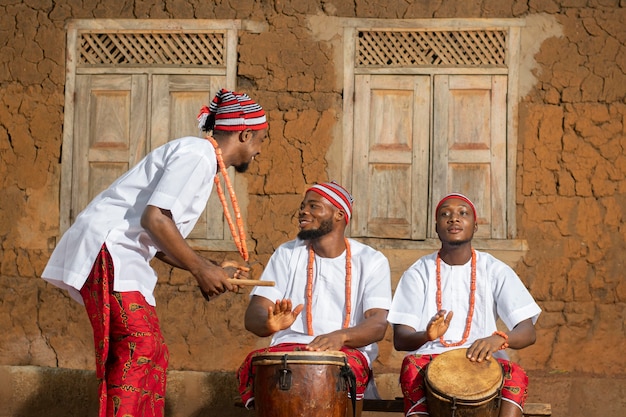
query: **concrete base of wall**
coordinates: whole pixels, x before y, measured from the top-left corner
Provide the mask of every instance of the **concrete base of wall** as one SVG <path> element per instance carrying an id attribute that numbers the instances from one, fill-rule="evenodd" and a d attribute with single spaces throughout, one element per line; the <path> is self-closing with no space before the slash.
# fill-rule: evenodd
<path id="1" fill-rule="evenodd" d="M 27 366 L 0 366 L 0 417 L 81 417 L 98 416 L 97 380 L 93 371 Z M 236 375 L 232 372 L 215 372 L 169 371 L 166 398 L 166 417 L 198 417 L 219 415 L 223 417 L 253 417 L 255 413 L 235 404 L 240 401 L 237 389 Z"/>
<path id="2" fill-rule="evenodd" d="M 0 417 L 88 417 L 97 415 L 97 383 L 93 371 L 27 366 L 0 366 Z M 583 376 L 572 376 L 568 374 L 552 374 L 544 375 L 529 373 L 531 384 L 529 391 L 529 402 L 550 403 L 552 407 L 552 417 L 600 417 L 621 415 L 626 407 L 626 376 L 606 378 Z M 206 417 L 218 415 L 222 417 L 254 417 L 255 413 L 241 407 L 235 372 L 213 372 L 169 371 L 166 405 L 166 417 Z M 390 373 L 375 376 L 381 397 L 389 399 L 401 396 L 397 385 L 397 375 Z M 363 417 L 390 417 L 403 414 L 397 413 L 363 412 Z"/>

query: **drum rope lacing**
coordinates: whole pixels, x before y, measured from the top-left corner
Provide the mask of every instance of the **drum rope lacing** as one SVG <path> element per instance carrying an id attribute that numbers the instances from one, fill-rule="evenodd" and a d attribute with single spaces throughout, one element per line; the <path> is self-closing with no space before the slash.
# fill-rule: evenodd
<path id="1" fill-rule="evenodd" d="M 219 198 L 223 208 L 224 214 L 228 224 L 235 244 L 244 261 L 248 261 L 249 257 L 246 243 L 245 232 L 239 204 L 223 160 L 222 152 L 214 138 L 207 136 L 206 138 L 209 140 L 215 149 L 219 170 L 223 177 L 225 185 L 229 194 L 232 204 L 236 220 L 237 228 L 236 230 L 233 220 L 229 211 L 225 196 L 218 176 L 214 176 L 214 181 Z"/>
<path id="2" fill-rule="evenodd" d="M 356 417 L 356 376 L 351 368 L 348 363 L 347 358 L 344 358 L 344 365 L 340 369 L 340 376 L 346 381 L 350 398 L 352 405 L 353 417 Z"/>
<path id="3" fill-rule="evenodd" d="M 446 342 L 442 334 L 439 339 L 441 344 L 446 347 L 453 347 L 463 345 L 468 339 L 471 327 L 475 303 L 476 281 L 476 255 L 474 250 L 472 247 L 471 266 L 471 276 L 470 289 L 469 308 L 462 340 L 458 342 L 450 343 Z M 441 259 L 440 254 L 438 251 L 436 261 L 436 270 L 437 290 L 436 295 L 437 311 L 442 310 L 441 269 Z"/>
<path id="4" fill-rule="evenodd" d="M 307 269 L 306 300 L 306 311 L 307 329 L 308 335 L 314 335 L 313 329 L 312 316 L 313 277 L 313 268 L 315 260 L 315 253 L 311 244 L 309 247 L 309 255 Z M 348 239 L 344 238 L 346 249 L 346 259 L 345 268 L 346 272 L 345 283 L 345 304 L 346 314 L 342 328 L 346 328 L 349 326 L 351 313 L 351 249 Z"/>

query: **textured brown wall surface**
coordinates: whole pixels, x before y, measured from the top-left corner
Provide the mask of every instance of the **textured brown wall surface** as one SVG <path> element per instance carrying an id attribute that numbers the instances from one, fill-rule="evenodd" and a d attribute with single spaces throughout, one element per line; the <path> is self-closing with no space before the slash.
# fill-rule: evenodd
<path id="1" fill-rule="evenodd" d="M 617 377 L 615 389 L 624 391 L 626 332 L 625 226 L 626 186 L 626 0 L 483 0 L 466 1 L 312 0 L 189 1 L 0 0 L 0 329 L 0 365 L 28 365 L 93 370 L 91 330 L 81 306 L 39 278 L 58 234 L 60 169 L 65 77 L 65 24 L 71 18 L 212 19 L 247 19 L 268 24 L 262 33 L 240 33 L 237 89 L 247 92 L 264 106 L 270 117 L 270 141 L 246 178 L 250 195 L 248 234 L 256 242 L 257 273 L 278 245 L 296 235 L 292 218 L 306 184 L 328 179 L 329 161 L 339 158 L 331 144 L 341 125 L 341 43 L 335 38 L 322 39 L 311 32 L 311 16 L 319 22 L 331 17 L 408 19 L 421 18 L 530 18 L 544 15 L 560 26 L 560 35 L 544 38 L 536 47 L 532 80 L 520 102 L 517 180 L 518 237 L 527 241 L 529 250 L 515 268 L 545 311 L 538 322 L 538 343 L 515 356 L 526 369 L 553 377 L 582 374 L 594 377 Z M 244 331 L 242 317 L 247 301 L 246 294 L 228 294 L 205 304 L 189 274 L 154 263 L 161 276 L 157 291 L 157 308 L 171 352 L 171 370 L 234 371 L 249 350 L 267 344 Z M 377 369 L 397 369 L 399 355 L 392 355 L 389 329 Z M 395 272 L 414 261 L 410 252 L 390 257 Z M 225 254 L 206 254 L 219 260 Z"/>

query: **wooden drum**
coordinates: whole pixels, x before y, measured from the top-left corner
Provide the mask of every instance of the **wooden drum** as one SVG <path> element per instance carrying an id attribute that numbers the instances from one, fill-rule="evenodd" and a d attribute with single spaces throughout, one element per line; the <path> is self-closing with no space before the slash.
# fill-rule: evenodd
<path id="1" fill-rule="evenodd" d="M 431 417 L 498 417 L 500 404 L 500 395 L 503 383 L 503 373 L 501 365 L 493 358 L 487 361 L 480 362 L 471 362 L 466 356 L 467 349 L 455 349 L 443 353 L 434 358 L 426 369 L 425 379 L 426 395 L 429 413 Z"/>
<path id="2" fill-rule="evenodd" d="M 347 366 L 345 353 L 341 352 L 321 352 L 295 351 L 293 352 L 273 352 L 258 354 L 252 358 L 252 365 L 256 367 L 254 382 L 255 408 L 258 417 L 345 417 L 348 398 L 348 382 L 343 378 L 342 367 Z"/>

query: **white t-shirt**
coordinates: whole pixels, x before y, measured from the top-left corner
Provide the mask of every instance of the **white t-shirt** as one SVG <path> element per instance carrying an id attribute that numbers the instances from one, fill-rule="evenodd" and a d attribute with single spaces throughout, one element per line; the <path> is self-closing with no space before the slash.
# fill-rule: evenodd
<path id="1" fill-rule="evenodd" d="M 79 292 L 88 276 L 102 244 L 106 243 L 114 264 L 114 291 L 140 291 L 150 305 L 155 305 L 153 291 L 158 278 L 149 263 L 159 249 L 139 223 L 147 204 L 170 211 L 177 228 L 185 238 L 189 234 L 206 206 L 217 170 L 215 150 L 208 140 L 195 137 L 184 137 L 169 142 L 151 152 L 135 166 L 118 179 L 107 189 L 95 197 L 61 238 L 42 274 L 43 279 L 61 288 L 66 289 L 76 301 L 83 303 Z"/>
<path id="2" fill-rule="evenodd" d="M 273 302 L 283 299 L 291 299 L 293 306 L 304 304 L 305 308 L 290 328 L 275 333 L 272 338 L 271 346 L 282 343 L 309 343 L 317 336 L 341 329 L 345 318 L 345 288 L 346 264 L 345 253 L 335 258 L 323 258 L 315 255 L 314 280 L 312 302 L 312 320 L 314 337 L 307 334 L 306 315 L 306 293 L 308 254 L 306 242 L 296 239 L 281 245 L 272 256 L 260 279 L 275 282 L 273 287 L 256 286 L 250 294 L 264 297 Z M 353 327 L 363 321 L 365 312 L 373 308 L 388 310 L 391 303 L 390 267 L 387 258 L 380 252 L 355 240 L 349 239 L 351 251 L 351 314 L 349 327 Z M 358 349 L 372 362 L 378 354 L 378 348 L 376 342 Z"/>
<path id="3" fill-rule="evenodd" d="M 474 340 L 488 336 L 497 330 L 496 322 L 499 317 L 509 330 L 522 321 L 531 317 L 534 325 L 541 311 L 531 295 L 514 271 L 504 263 L 487 253 L 476 251 L 476 282 L 475 305 L 469 337 L 464 345 L 451 348 L 444 347 L 438 339 L 427 343 L 412 353 L 427 354 L 437 354 L 450 349 L 469 347 Z M 404 272 L 395 291 L 388 319 L 390 323 L 410 326 L 417 331 L 425 331 L 428 323 L 437 311 L 436 294 L 437 290 L 436 269 L 436 252 L 421 258 Z M 471 276 L 471 260 L 465 264 L 450 266 L 441 260 L 442 309 L 454 312 L 453 318 L 444 338 L 449 344 L 462 340 L 468 311 Z M 497 356 L 506 357 L 505 351 L 499 351 Z"/>

